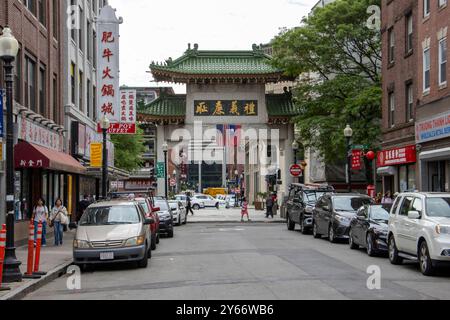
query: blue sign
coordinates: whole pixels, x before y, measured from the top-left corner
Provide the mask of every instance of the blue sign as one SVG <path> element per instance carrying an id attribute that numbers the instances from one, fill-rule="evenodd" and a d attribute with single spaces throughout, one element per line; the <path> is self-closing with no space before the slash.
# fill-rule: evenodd
<path id="1" fill-rule="evenodd" d="M 4 130 L 3 114 L 3 90 L 0 90 L 0 138 L 3 138 L 4 134 Z"/>

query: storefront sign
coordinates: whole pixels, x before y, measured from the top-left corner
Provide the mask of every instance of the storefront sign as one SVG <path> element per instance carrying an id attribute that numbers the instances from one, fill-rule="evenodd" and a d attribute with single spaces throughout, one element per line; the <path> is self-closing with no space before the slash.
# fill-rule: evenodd
<path id="1" fill-rule="evenodd" d="M 63 152 L 63 136 L 59 134 L 41 126 L 22 116 L 18 120 L 19 135 L 19 139 L 50 149 L 60 152 Z"/>
<path id="2" fill-rule="evenodd" d="M 125 184 L 125 189 L 128 190 L 142 190 L 147 189 L 152 187 L 153 185 L 152 181 L 148 180 L 135 180 L 133 181 L 126 181 Z"/>
<path id="3" fill-rule="evenodd" d="M 111 123 L 120 123 L 121 109 L 120 110 L 119 73 L 119 26 L 122 22 L 122 19 L 117 19 L 115 11 L 111 6 L 107 5 L 101 9 L 97 22 L 98 45 L 97 72 L 98 90 L 97 94 L 99 104 L 98 119 L 102 119 L 104 115 L 109 119 Z"/>
<path id="4" fill-rule="evenodd" d="M 102 162 L 103 158 L 102 154 L 103 144 L 101 143 L 91 143 L 90 148 L 90 152 L 91 156 L 90 161 L 90 166 L 94 168 L 101 168 L 102 166 Z"/>
<path id="5" fill-rule="evenodd" d="M 417 162 L 416 147 L 416 145 L 409 146 L 387 150 L 380 151 L 377 155 L 377 167 L 384 167 L 398 165 L 413 163 Z"/>
<path id="6" fill-rule="evenodd" d="M 89 159 L 91 158 L 91 150 L 90 146 L 91 144 L 96 142 L 101 143 L 103 140 L 102 134 L 97 133 L 95 130 L 88 126 L 86 128 L 86 152 L 85 156 Z M 114 167 L 114 160 L 115 148 L 114 144 L 110 141 L 108 139 L 107 143 L 108 155 L 108 165 L 112 167 Z"/>
<path id="7" fill-rule="evenodd" d="M 3 110 L 4 103 L 3 94 L 3 90 L 0 90 L 0 139 L 3 138 L 4 134 L 4 127 Z"/>
<path id="8" fill-rule="evenodd" d="M 422 143 L 426 142 L 440 139 L 450 137 L 450 112 L 439 115 L 430 119 L 416 123 L 416 143 Z"/>
<path id="9" fill-rule="evenodd" d="M 258 116 L 258 102 L 254 100 L 206 100 L 202 101 L 198 100 L 199 101 L 194 101 L 194 112 L 195 116 Z"/>
<path id="10" fill-rule="evenodd" d="M 363 154 L 362 150 L 352 150 L 352 170 L 361 170 L 362 168 L 362 161 L 361 159 Z"/>

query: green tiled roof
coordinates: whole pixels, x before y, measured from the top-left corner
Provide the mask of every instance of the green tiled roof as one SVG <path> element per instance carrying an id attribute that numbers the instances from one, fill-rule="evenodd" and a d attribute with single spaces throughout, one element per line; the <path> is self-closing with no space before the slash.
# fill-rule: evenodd
<path id="1" fill-rule="evenodd" d="M 216 76 L 221 77 L 231 76 L 236 77 L 243 76 L 256 76 L 261 77 L 268 76 L 272 79 L 277 79 L 282 78 L 283 71 L 278 69 L 271 65 L 271 57 L 263 53 L 258 47 L 254 46 L 252 51 L 199 51 L 197 45 L 192 49 L 188 49 L 183 56 L 173 61 L 170 59 L 161 64 L 153 63 L 149 66 L 156 80 L 161 80 L 166 81 L 172 78 L 178 81 L 183 78 L 207 76 L 212 77 Z"/>
<path id="2" fill-rule="evenodd" d="M 287 94 L 267 94 L 266 99 L 267 111 L 270 117 L 288 117 L 297 116 L 299 113 L 297 109 L 293 103 L 291 96 Z"/>
<path id="3" fill-rule="evenodd" d="M 172 95 L 168 96 L 162 96 L 157 99 L 149 104 L 139 109 L 138 112 L 148 115 L 152 116 L 161 117 L 185 117 L 186 111 L 186 95 Z"/>
<path id="4" fill-rule="evenodd" d="M 138 110 L 139 113 L 159 118 L 170 117 L 184 118 L 186 115 L 186 95 L 169 95 L 160 97 L 156 100 Z M 291 97 L 286 94 L 268 94 L 266 97 L 267 110 L 269 117 L 292 117 L 298 115 L 298 111 L 292 101 Z"/>

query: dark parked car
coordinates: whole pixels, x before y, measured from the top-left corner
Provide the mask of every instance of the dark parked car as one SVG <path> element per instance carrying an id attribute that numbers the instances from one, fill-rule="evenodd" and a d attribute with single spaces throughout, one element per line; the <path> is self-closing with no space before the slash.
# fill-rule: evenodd
<path id="1" fill-rule="evenodd" d="M 334 192 L 334 189 L 330 186 L 316 186 L 293 183 L 290 187 L 289 195 L 286 204 L 287 224 L 288 230 L 294 230 L 297 223 L 300 227 L 300 231 L 305 235 L 313 226 L 312 222 L 313 220 L 312 216 L 314 207 L 319 198 L 325 194 Z"/>
<path id="2" fill-rule="evenodd" d="M 388 252 L 387 240 L 388 230 L 388 225 L 390 214 L 389 214 L 391 205 L 366 205 L 358 210 L 356 217 L 355 216 L 351 222 L 349 234 L 350 249 L 358 249 L 362 247 L 366 249 L 369 256 L 374 256 L 378 254 L 384 254 Z"/>
<path id="3" fill-rule="evenodd" d="M 159 212 L 158 210 L 159 221 L 160 219 L 159 228 L 159 233 L 167 235 L 169 238 L 173 238 L 174 234 L 174 225 L 173 221 L 174 221 L 172 212 L 170 208 L 169 204 L 167 200 L 155 200 L 155 207 L 161 208 Z"/>
<path id="4" fill-rule="evenodd" d="M 341 239 L 348 239 L 350 223 L 356 215 L 358 209 L 365 205 L 373 204 L 373 199 L 365 195 L 357 194 L 326 194 L 319 199 L 313 211 L 313 234 L 315 238 L 320 238 L 324 235 L 328 235 L 330 242 L 334 243 Z"/>

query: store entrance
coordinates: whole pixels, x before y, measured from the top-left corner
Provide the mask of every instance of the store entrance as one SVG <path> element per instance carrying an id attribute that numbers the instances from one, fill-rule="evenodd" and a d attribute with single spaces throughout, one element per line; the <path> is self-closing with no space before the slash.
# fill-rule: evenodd
<path id="1" fill-rule="evenodd" d="M 428 180 L 429 178 L 428 185 L 428 189 L 432 192 L 445 192 L 446 167 L 446 162 L 444 161 L 438 161 L 434 162 L 429 162 L 428 165 Z"/>

